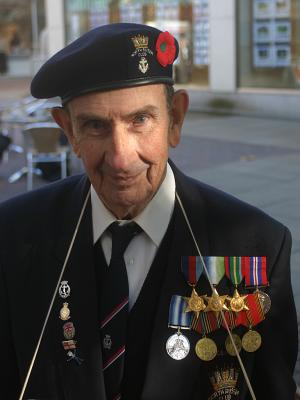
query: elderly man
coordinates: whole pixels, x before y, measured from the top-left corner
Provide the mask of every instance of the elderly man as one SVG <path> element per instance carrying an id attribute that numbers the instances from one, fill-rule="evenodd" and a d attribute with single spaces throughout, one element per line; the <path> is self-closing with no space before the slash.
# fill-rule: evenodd
<path id="1" fill-rule="evenodd" d="M 183 121 L 188 105 L 187 92 L 173 90 L 172 65 L 178 54 L 178 44 L 170 34 L 148 26 L 133 24 L 113 24 L 92 30 L 53 56 L 39 71 L 31 83 L 32 94 L 39 98 L 61 96 L 63 106 L 52 110 L 53 119 L 62 127 L 75 153 L 82 160 L 86 174 L 72 177 L 3 203 L 0 208 L 1 234 L 0 264 L 1 270 L 1 335 L 3 368 L 0 380 L 1 399 L 88 400 L 136 400 L 265 399 L 292 400 L 295 395 L 293 371 L 297 354 L 297 322 L 291 286 L 289 264 L 291 240 L 287 229 L 260 211 L 220 191 L 184 176 L 168 158 L 168 148 L 178 146 Z"/>

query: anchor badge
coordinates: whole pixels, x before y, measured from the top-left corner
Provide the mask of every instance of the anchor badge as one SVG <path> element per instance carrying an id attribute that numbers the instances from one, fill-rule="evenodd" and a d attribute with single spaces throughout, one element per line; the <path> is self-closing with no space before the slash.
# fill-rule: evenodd
<path id="1" fill-rule="evenodd" d="M 148 70 L 149 69 L 149 65 L 146 58 L 144 57 L 142 57 L 139 62 L 139 70 L 143 73 L 145 74 Z"/>

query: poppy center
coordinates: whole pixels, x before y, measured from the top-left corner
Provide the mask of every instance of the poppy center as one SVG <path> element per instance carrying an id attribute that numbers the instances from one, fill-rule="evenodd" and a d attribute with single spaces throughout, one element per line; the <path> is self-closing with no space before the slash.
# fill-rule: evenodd
<path id="1" fill-rule="evenodd" d="M 165 53 L 167 46 L 166 42 L 164 42 L 160 44 L 160 49 L 163 53 L 164 51 Z"/>

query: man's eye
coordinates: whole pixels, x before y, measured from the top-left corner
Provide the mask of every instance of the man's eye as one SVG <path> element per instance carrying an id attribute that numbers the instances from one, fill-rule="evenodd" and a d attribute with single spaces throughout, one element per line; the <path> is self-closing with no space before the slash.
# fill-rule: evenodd
<path id="1" fill-rule="evenodd" d="M 149 121 L 149 116 L 146 114 L 139 114 L 135 116 L 133 122 L 136 125 L 140 125 L 144 124 Z"/>
<path id="2" fill-rule="evenodd" d="M 85 123 L 85 126 L 90 129 L 96 130 L 100 130 L 105 128 L 105 124 L 101 121 L 95 120 L 90 120 Z"/>

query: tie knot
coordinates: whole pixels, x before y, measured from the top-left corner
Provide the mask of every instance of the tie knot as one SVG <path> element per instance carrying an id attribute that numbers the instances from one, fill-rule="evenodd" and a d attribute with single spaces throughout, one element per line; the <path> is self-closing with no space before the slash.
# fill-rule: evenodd
<path id="1" fill-rule="evenodd" d="M 134 222 L 132 222 L 125 224 L 121 224 L 117 221 L 114 221 L 108 228 L 112 235 L 112 258 L 124 253 L 132 238 L 143 230 Z"/>

